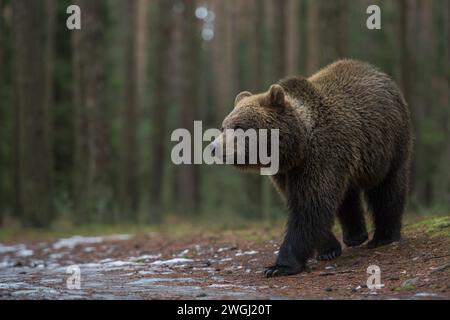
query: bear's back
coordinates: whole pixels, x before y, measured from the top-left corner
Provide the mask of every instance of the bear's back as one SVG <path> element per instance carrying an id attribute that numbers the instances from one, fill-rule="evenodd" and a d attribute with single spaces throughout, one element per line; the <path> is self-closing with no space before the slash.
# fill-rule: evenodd
<path id="1" fill-rule="evenodd" d="M 389 76 L 367 63 L 355 60 L 340 60 L 322 69 L 310 77 L 308 80 L 325 99 L 328 103 L 330 107 L 367 108 L 381 107 L 386 104 L 391 104 L 394 100 L 400 109 L 406 110 L 406 103 L 396 85 Z"/>
<path id="2" fill-rule="evenodd" d="M 352 60 L 340 60 L 322 69 L 308 79 L 321 97 L 323 105 L 315 109 L 317 130 L 320 134 L 316 135 L 316 143 L 329 149 L 348 150 L 340 155 L 347 160 L 339 160 L 350 164 L 355 180 L 376 180 L 375 177 L 382 177 L 390 166 L 389 164 L 410 156 L 412 146 L 410 116 L 407 105 L 400 91 L 395 83 L 391 78 L 368 63 Z"/>

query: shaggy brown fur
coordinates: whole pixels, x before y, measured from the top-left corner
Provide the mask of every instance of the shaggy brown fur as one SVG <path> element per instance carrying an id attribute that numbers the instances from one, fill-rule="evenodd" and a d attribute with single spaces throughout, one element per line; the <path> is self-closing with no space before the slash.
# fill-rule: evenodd
<path id="1" fill-rule="evenodd" d="M 281 246 L 276 263 L 265 271 L 266 276 L 278 276 L 298 273 L 304 270 L 307 259 L 316 251 L 319 259 L 333 259 L 341 254 L 341 246 L 331 231 L 335 214 L 342 225 L 344 243 L 349 246 L 360 245 L 368 239 L 362 208 L 362 195 L 365 197 L 374 217 L 375 231 L 374 236 L 368 244 L 370 248 L 390 243 L 400 239 L 401 218 L 408 192 L 408 185 L 412 148 L 411 122 L 408 107 L 395 83 L 385 74 L 368 64 L 351 60 L 341 60 L 326 67 L 309 78 L 294 77 L 281 80 L 265 93 L 255 95 L 245 92 L 236 96 L 236 106 L 223 123 L 224 128 L 280 129 L 280 172 L 271 179 L 286 201 L 290 212 L 285 238 Z"/>

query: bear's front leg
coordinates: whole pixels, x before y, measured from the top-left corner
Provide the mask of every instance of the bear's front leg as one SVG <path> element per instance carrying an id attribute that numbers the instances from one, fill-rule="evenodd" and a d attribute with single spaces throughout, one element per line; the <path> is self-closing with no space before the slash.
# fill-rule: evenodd
<path id="1" fill-rule="evenodd" d="M 279 251 L 277 259 L 275 264 L 267 268 L 264 273 L 266 277 L 285 276 L 300 273 L 305 270 L 307 260 L 312 257 L 318 243 L 322 243 L 328 235 L 332 225 L 333 219 L 333 211 L 337 206 L 339 192 L 331 193 L 326 187 L 307 185 L 308 179 L 293 176 L 288 184 L 287 197 L 287 202 L 289 210 L 289 218 L 285 237 Z M 298 186 L 300 182 L 303 186 Z"/>
<path id="2" fill-rule="evenodd" d="M 267 267 L 264 273 L 266 277 L 285 276 L 292 275 L 300 273 L 305 270 L 306 262 L 305 256 L 302 257 L 300 249 L 298 243 L 296 243 L 289 241 L 285 239 L 280 248 L 277 259 L 275 264 L 269 267 Z"/>

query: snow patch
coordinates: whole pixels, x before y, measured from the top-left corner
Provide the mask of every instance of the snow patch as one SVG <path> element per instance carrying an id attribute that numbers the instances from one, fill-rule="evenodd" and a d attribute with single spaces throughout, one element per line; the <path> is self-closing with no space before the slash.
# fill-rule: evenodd
<path id="1" fill-rule="evenodd" d="M 173 265 L 185 263 L 189 263 L 194 261 L 193 259 L 181 258 L 173 258 L 175 259 L 163 260 L 158 260 L 151 263 L 151 265 L 157 265 L 155 266 L 164 265 Z"/>
<path id="2" fill-rule="evenodd" d="M 143 255 L 135 257 L 131 257 L 130 256 L 129 261 L 136 262 L 147 262 L 148 260 L 152 260 L 159 259 L 161 256 L 161 254 L 157 254 L 155 255 Z"/>
<path id="3" fill-rule="evenodd" d="M 25 257 L 32 256 L 34 252 L 32 251 L 34 250 L 27 249 L 25 245 L 23 244 L 16 245 L 12 246 L 8 246 L 1 244 L 0 245 L 0 254 L 13 253 L 17 256 L 20 257 Z"/>
<path id="4" fill-rule="evenodd" d="M 257 254 L 259 252 L 257 251 L 251 250 L 253 251 L 244 251 L 246 252 L 239 251 L 234 255 L 236 256 L 251 255 Z"/>
<path id="5" fill-rule="evenodd" d="M 0 283 L 0 289 L 6 290 L 7 289 L 16 289 L 25 288 L 31 286 L 27 283 L 23 282 L 13 282 L 9 283 Z"/>
<path id="6" fill-rule="evenodd" d="M 190 250 L 188 249 L 186 249 L 184 250 L 177 255 L 178 257 L 182 257 L 188 254 Z"/>
<path id="7" fill-rule="evenodd" d="M 133 236 L 125 234 L 123 235 L 119 235 L 103 236 L 93 237 L 75 236 L 68 238 L 64 238 L 59 240 L 53 244 L 53 248 L 57 250 L 64 248 L 72 249 L 78 245 L 83 244 L 93 244 L 100 243 L 106 241 L 118 241 L 129 240 Z"/>
<path id="8" fill-rule="evenodd" d="M 16 256 L 21 257 L 28 257 L 33 255 L 34 254 L 33 250 L 24 248 L 16 252 Z"/>
<path id="9" fill-rule="evenodd" d="M 157 283 L 162 282 L 195 282 L 197 281 L 191 278 L 147 278 L 139 280 L 129 283 L 131 285 L 145 285 Z"/>

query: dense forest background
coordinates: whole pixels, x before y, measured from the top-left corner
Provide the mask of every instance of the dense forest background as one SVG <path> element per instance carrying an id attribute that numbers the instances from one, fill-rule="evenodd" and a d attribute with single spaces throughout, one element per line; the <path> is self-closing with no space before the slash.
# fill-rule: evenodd
<path id="1" fill-rule="evenodd" d="M 204 128 L 219 127 L 224 116 L 231 110 L 235 95 L 242 90 L 263 91 L 280 78 L 296 74 L 309 75 L 336 59 L 344 57 L 356 58 L 371 62 L 392 76 L 402 89 L 413 113 L 416 140 L 412 187 L 409 211 L 448 213 L 450 208 L 450 52 L 450 0 L 351 1 L 347 0 L 139 0 L 132 1 L 47 0 L 0 0 L 0 227 L 19 223 L 25 227 L 50 227 L 60 220 L 73 224 L 162 223 L 168 217 L 190 220 L 276 219 L 284 210 L 267 177 L 243 174 L 229 167 L 200 165 L 175 166 L 169 158 L 174 143 L 170 141 L 170 133 L 177 127 L 192 129 L 194 120 L 202 120 Z M 67 7 L 72 4 L 80 5 L 82 29 L 71 31 L 66 28 Z M 366 9 L 371 3 L 381 6 L 381 30 L 368 30 Z"/>

